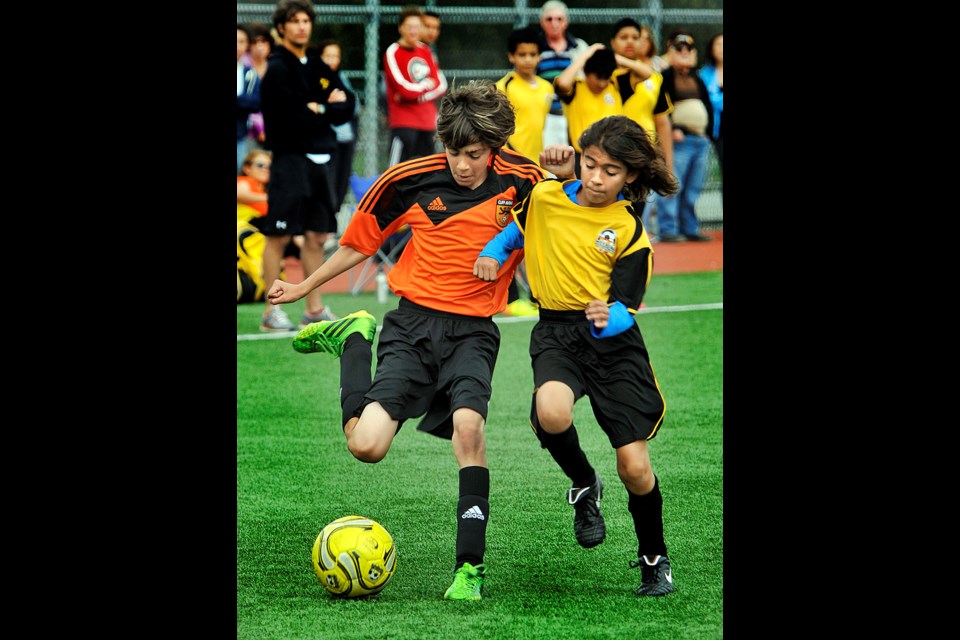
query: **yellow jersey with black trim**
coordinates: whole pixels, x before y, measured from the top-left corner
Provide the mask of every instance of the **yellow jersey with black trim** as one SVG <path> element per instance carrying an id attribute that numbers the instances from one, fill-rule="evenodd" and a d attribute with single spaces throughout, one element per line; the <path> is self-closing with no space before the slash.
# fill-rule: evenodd
<path id="1" fill-rule="evenodd" d="M 623 114 L 623 102 L 618 88 L 611 82 L 598 94 L 594 94 L 587 85 L 585 80 L 577 79 L 569 95 L 557 94 L 563 106 L 563 111 L 568 123 L 568 133 L 571 144 L 578 153 L 582 153 L 579 143 L 579 137 L 590 125 L 607 116 Z"/>
<path id="2" fill-rule="evenodd" d="M 536 75 L 532 85 L 522 78 L 516 71 L 512 71 L 496 82 L 496 87 L 507 96 L 514 108 L 515 114 L 515 131 L 508 139 L 506 147 L 536 162 L 543 147 L 543 131 L 554 97 L 554 89 L 552 83 Z"/>
<path id="3" fill-rule="evenodd" d="M 623 101 L 623 114 L 632 119 L 645 129 L 652 138 L 656 140 L 656 130 L 654 116 L 662 113 L 669 114 L 673 110 L 672 106 L 658 99 L 663 81 L 663 76 L 655 71 L 650 77 L 631 86 L 631 75 L 629 69 L 619 69 L 613 73 L 612 82 L 618 89 Z"/>
<path id="4" fill-rule="evenodd" d="M 619 299 L 633 314 L 638 309 L 652 274 L 653 249 L 640 219 L 640 213 L 629 200 L 619 200 L 605 207 L 585 207 L 571 201 L 564 187 L 572 189 L 580 184 L 580 180 L 547 179 L 536 183 L 528 197 L 513 208 L 513 217 L 523 233 L 527 274 L 532 296 L 542 308 L 553 310 L 582 310 L 595 298 L 611 304 Z"/>

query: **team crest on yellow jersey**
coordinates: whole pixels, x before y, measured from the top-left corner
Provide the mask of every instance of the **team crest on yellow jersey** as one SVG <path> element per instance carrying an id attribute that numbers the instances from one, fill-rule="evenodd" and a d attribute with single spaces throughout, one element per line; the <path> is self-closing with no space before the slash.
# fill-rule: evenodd
<path id="1" fill-rule="evenodd" d="M 616 253 L 616 232 L 613 230 L 608 228 L 599 233 L 595 241 L 596 248 L 602 253 L 612 256 Z"/>
<path id="2" fill-rule="evenodd" d="M 496 205 L 496 222 L 502 228 L 507 226 L 511 219 L 511 210 L 514 204 L 513 199 L 498 199 Z"/>

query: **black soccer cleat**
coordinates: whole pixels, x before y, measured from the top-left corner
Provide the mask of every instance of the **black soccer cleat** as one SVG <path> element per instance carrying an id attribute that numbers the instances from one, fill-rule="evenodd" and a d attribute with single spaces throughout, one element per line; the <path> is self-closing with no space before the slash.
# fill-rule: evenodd
<path id="1" fill-rule="evenodd" d="M 600 502 L 603 491 L 603 484 L 599 474 L 595 474 L 596 482 L 590 486 L 582 488 L 572 487 L 568 492 L 567 501 L 575 508 L 574 525 L 574 530 L 577 541 L 584 548 L 591 548 L 600 544 L 605 539 L 605 522 L 600 510 Z"/>
<path id="2" fill-rule="evenodd" d="M 630 561 L 630 568 L 641 567 L 642 583 L 635 589 L 635 594 L 641 596 L 661 596 L 666 595 L 674 591 L 673 577 L 669 559 L 666 555 L 656 555 L 651 557 L 642 555 L 637 561 Z"/>

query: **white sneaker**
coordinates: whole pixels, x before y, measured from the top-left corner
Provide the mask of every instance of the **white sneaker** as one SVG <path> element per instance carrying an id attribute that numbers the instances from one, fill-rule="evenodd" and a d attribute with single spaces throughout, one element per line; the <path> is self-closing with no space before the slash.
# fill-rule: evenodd
<path id="1" fill-rule="evenodd" d="M 329 306 L 325 305 L 323 311 L 316 314 L 310 314 L 305 310 L 302 315 L 300 321 L 300 328 L 304 328 L 308 325 L 316 322 L 337 320 L 340 318 L 330 310 Z"/>
<path id="2" fill-rule="evenodd" d="M 272 306 L 270 310 L 262 316 L 262 320 L 260 326 L 260 331 L 272 332 L 293 331 L 297 329 L 283 309 L 279 306 Z"/>

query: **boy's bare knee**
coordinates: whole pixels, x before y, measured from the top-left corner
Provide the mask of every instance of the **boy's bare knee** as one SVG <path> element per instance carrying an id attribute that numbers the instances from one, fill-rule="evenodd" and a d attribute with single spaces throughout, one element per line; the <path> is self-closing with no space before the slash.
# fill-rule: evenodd
<path id="1" fill-rule="evenodd" d="M 376 463 L 382 460 L 385 456 L 386 452 L 382 450 L 373 443 L 368 443 L 348 442 L 348 449 L 353 456 L 360 461 L 368 463 Z"/>

